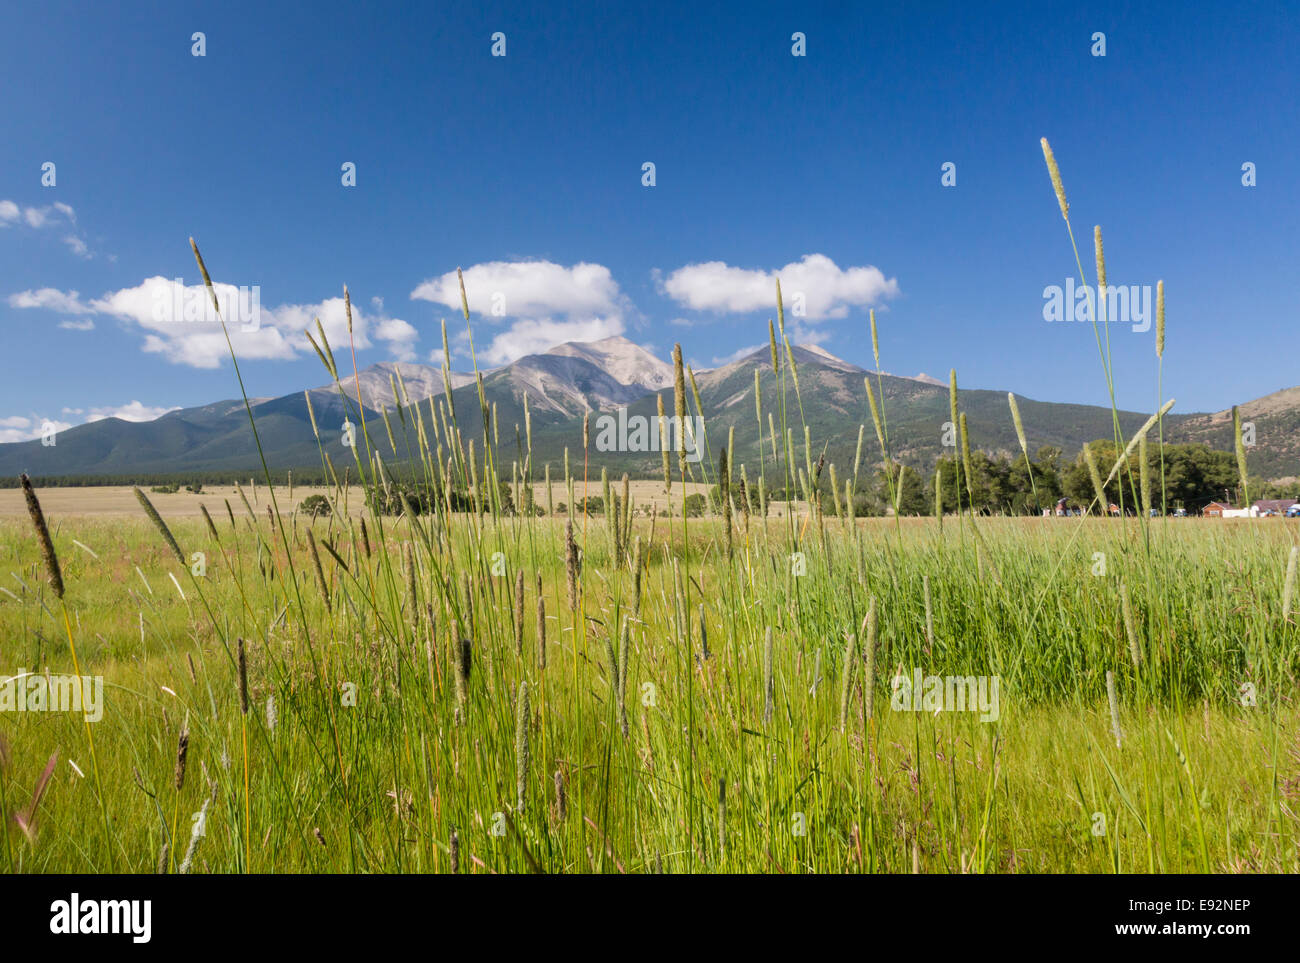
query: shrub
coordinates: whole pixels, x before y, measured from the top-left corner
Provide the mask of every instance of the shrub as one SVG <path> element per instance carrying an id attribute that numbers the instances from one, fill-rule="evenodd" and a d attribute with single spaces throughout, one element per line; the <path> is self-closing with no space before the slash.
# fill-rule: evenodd
<path id="1" fill-rule="evenodd" d="M 313 494 L 299 503 L 297 511 L 310 517 L 317 517 L 328 516 L 331 512 L 331 506 L 327 498 L 320 494 Z"/>

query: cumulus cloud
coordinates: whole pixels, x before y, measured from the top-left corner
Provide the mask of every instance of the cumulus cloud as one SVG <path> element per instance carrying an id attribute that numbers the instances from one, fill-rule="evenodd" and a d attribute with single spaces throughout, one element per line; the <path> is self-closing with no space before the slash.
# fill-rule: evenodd
<path id="1" fill-rule="evenodd" d="M 40 438 L 47 430 L 62 431 L 73 426 L 71 422 L 50 418 L 36 414 L 28 416 L 19 415 L 0 417 L 0 443 L 27 441 Z"/>
<path id="2" fill-rule="evenodd" d="M 66 231 L 62 240 L 75 255 L 88 259 L 94 257 L 83 237 L 76 231 L 77 219 L 74 209 L 66 203 L 58 202 L 42 207 L 27 206 L 23 207 L 11 200 L 0 200 L 0 228 L 22 223 L 35 230 L 60 229 Z"/>
<path id="3" fill-rule="evenodd" d="M 722 314 L 743 314 L 775 310 L 775 280 L 780 277 L 787 314 L 813 322 L 847 317 L 850 308 L 876 305 L 898 293 L 897 279 L 887 279 L 878 268 L 871 266 L 841 268 L 828 256 L 813 253 L 773 271 L 735 267 L 721 261 L 686 265 L 659 279 L 661 291 L 685 308 Z"/>
<path id="4" fill-rule="evenodd" d="M 179 406 L 148 406 L 135 399 L 127 404 L 118 406 L 96 407 L 90 409 L 85 421 L 92 422 L 112 418 L 117 418 L 130 422 L 143 422 L 152 421 L 171 411 L 179 410 Z"/>
<path id="5" fill-rule="evenodd" d="M 477 264 L 463 271 L 468 309 L 489 324 L 507 324 L 506 329 L 494 335 L 480 355 L 489 364 L 501 364 L 567 341 L 594 340 L 623 333 L 630 304 L 605 265 L 583 262 L 568 267 L 545 260 L 523 261 L 496 261 Z M 453 311 L 461 308 L 460 285 L 455 271 L 422 282 L 411 294 L 412 299 L 432 302 Z M 441 360 L 440 352 L 435 351 L 430 360 Z"/>
<path id="6" fill-rule="evenodd" d="M 387 343 L 390 353 L 395 360 L 406 362 L 414 361 L 416 356 L 413 344 L 418 340 L 418 333 L 412 325 L 402 319 L 376 319 L 373 329 L 373 334 L 376 339 Z"/>
<path id="7" fill-rule="evenodd" d="M 471 312 L 488 317 L 520 317 L 601 315 L 619 313 L 621 309 L 621 293 L 608 268 L 600 264 L 582 263 L 567 267 L 548 261 L 495 261 L 475 265 L 463 271 L 467 300 Z M 412 299 L 431 301 L 453 310 L 461 307 L 460 290 L 455 271 L 421 283 L 411 294 Z"/>
<path id="8" fill-rule="evenodd" d="M 53 288 L 44 288 L 36 290 L 29 290 L 10 295 L 6 301 L 11 307 L 22 308 L 42 308 L 66 314 L 83 314 L 93 310 L 82 302 L 77 291 L 64 292 Z"/>
<path id="9" fill-rule="evenodd" d="M 65 416 L 76 417 L 77 421 L 72 421 L 35 414 L 27 415 L 0 416 L 0 444 L 41 439 L 47 431 L 62 432 L 81 423 L 88 423 L 110 418 L 117 418 L 131 422 L 143 422 L 152 421 L 171 411 L 178 410 L 177 406 L 151 406 L 135 400 L 123 405 L 93 407 L 88 409 L 64 407 L 61 413 Z"/>
<path id="10" fill-rule="evenodd" d="M 88 319 L 64 321 L 59 323 L 59 327 L 63 329 L 79 331 L 87 331 L 95 329 L 94 320 Z"/>
<path id="11" fill-rule="evenodd" d="M 481 356 L 491 365 L 504 364 L 528 354 L 542 352 L 556 345 L 570 341 L 587 342 L 622 334 L 624 329 L 621 319 L 597 319 L 586 321 L 523 320 L 513 323 L 509 329 L 495 336 Z"/>
<path id="12" fill-rule="evenodd" d="M 48 288 L 15 293 L 7 299 L 12 307 L 45 309 L 64 314 L 108 316 L 143 334 L 142 350 L 161 355 L 172 363 L 207 369 L 218 368 L 229 355 L 227 335 L 238 359 L 287 360 L 314 353 L 304 332 L 319 320 L 331 345 L 348 344 L 348 330 L 344 298 L 334 297 L 315 303 L 263 307 L 257 285 L 213 284 L 222 313 L 218 317 L 205 286 L 154 276 L 135 286 L 109 292 L 86 303 L 76 291 L 65 292 Z M 384 342 L 399 361 L 413 358 L 418 331 L 406 321 L 364 311 L 354 302 L 352 336 L 357 350 L 369 349 L 375 341 Z M 87 331 L 94 321 L 84 318 L 61 325 Z M 226 331 L 221 330 L 220 317 L 226 320 Z"/>

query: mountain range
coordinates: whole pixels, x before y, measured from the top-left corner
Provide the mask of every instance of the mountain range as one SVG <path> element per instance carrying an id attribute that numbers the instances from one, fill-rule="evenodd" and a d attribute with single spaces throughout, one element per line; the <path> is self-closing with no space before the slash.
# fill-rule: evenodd
<path id="1" fill-rule="evenodd" d="M 672 366 L 623 336 L 592 342 L 567 343 L 481 373 L 484 399 L 495 410 L 499 459 L 516 457 L 515 430 L 523 437 L 525 395 L 531 419 L 534 465 L 560 467 L 566 445 L 579 464 L 582 458 L 582 415 L 626 408 L 628 416 L 655 417 L 659 393 L 672 413 Z M 173 411 L 151 422 L 130 422 L 112 417 L 63 430 L 52 447 L 35 440 L 0 445 L 0 476 L 15 476 L 24 470 L 36 477 L 182 475 L 187 472 L 259 473 L 260 461 L 243 401 L 233 399 Z M 352 461 L 338 456 L 346 408 L 339 388 L 351 399 L 354 420 L 358 390 L 370 436 L 392 460 L 381 412 L 387 410 L 399 453 L 416 446 L 407 411 L 399 414 L 398 397 L 422 406 L 427 424 L 430 401 L 445 394 L 441 367 L 385 361 L 339 383 L 272 398 L 250 399 L 251 409 L 270 468 L 320 470 L 321 458 L 311 416 L 337 469 Z M 862 380 L 869 372 L 814 345 L 793 346 L 800 390 L 786 373 L 786 424 L 795 427 L 796 451 L 801 450 L 803 424 L 831 463 L 852 465 L 860 426 L 865 423 L 864 459 L 874 463 L 879 457 Z M 758 463 L 760 439 L 754 399 L 755 369 L 759 374 L 766 457 L 772 458 L 766 425 L 769 413 L 780 427 L 780 388 L 766 347 L 723 366 L 695 373 L 712 458 L 734 430 L 733 463 Z M 880 374 L 878 383 L 893 457 L 927 473 L 942 452 L 941 433 L 950 416 L 947 384 L 931 377 Z M 1300 476 L 1300 386 L 1241 404 L 1242 419 L 1255 424 L 1256 445 L 1250 449 L 1251 474 L 1269 478 Z M 1053 444 L 1071 459 L 1088 440 L 1113 437 L 1111 410 L 1103 407 L 1017 398 L 1030 451 Z M 972 446 L 992 453 L 1020 451 L 1004 391 L 959 389 L 959 405 L 967 414 Z M 1171 415 L 1164 420 L 1166 442 L 1203 442 L 1222 451 L 1233 448 L 1231 411 Z M 451 371 L 452 398 L 458 422 L 467 440 L 483 437 L 475 374 Z M 651 477 L 661 470 L 660 452 L 599 452 L 592 444 L 588 468 Z M 1141 426 L 1149 412 L 1119 412 L 1126 436 Z"/>

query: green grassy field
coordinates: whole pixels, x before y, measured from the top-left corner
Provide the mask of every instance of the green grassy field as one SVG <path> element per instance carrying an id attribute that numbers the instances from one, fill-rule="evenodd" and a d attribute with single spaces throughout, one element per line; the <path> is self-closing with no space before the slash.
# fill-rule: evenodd
<path id="1" fill-rule="evenodd" d="M 105 677 L 104 718 L 87 726 L 76 712 L 3 712 L 4 866 L 19 872 L 177 871 L 190 847 L 197 814 L 208 804 L 190 872 L 587 871 L 957 872 L 1296 871 L 1300 793 L 1300 730 L 1294 698 L 1300 635 L 1282 616 L 1285 570 L 1297 526 L 1283 522 L 983 519 L 976 539 L 970 520 L 814 520 L 803 530 L 804 576 L 794 576 L 787 520 L 737 519 L 730 563 L 719 519 L 638 522 L 618 558 L 605 518 L 576 519 L 574 539 L 582 553 L 576 610 L 569 605 L 563 521 L 485 516 L 368 520 L 369 554 L 355 518 L 315 522 L 323 591 L 301 517 L 272 529 L 266 516 L 177 521 L 171 528 L 186 558 L 206 554 L 205 576 L 182 566 L 143 514 L 140 520 L 51 519 L 81 672 Z M 60 603 L 47 587 L 32 526 L 11 518 L 0 529 L 7 595 L 0 597 L 4 668 L 74 673 Z M 981 723 L 978 712 L 895 710 L 890 680 L 917 667 L 926 674 L 1000 677 L 998 721 Z M 19 824 L 50 757 L 58 757 L 27 836 Z M 236 639 L 245 639 L 249 710 L 242 713 Z M 1106 672 L 1114 672 L 1121 741 L 1117 747 L 1107 697 Z M 176 789 L 178 735 L 189 730 L 183 786 Z M 469 676 L 457 682 L 461 638 L 469 639 Z M 538 577 L 547 639 L 538 644 Z M 875 599 L 875 649 L 863 621 Z M 1242 683 L 1254 684 L 1254 705 L 1243 705 Z M 522 572 L 522 621 L 514 596 Z"/>
<path id="2" fill-rule="evenodd" d="M 1131 435 L 1115 409 L 1108 330 L 1093 324 L 1115 424 L 1111 465 L 1083 447 L 1095 496 L 1084 518 L 992 518 L 970 511 L 970 436 L 952 372 L 948 432 L 960 431 L 956 513 L 939 518 L 853 519 L 860 470 L 893 463 L 874 312 L 870 325 L 876 370 L 862 388 L 881 458 L 858 449 L 842 480 L 818 460 L 776 284 L 777 322 L 768 326 L 777 392 L 753 396 L 760 462 L 726 465 L 732 434 L 689 472 L 684 450 L 662 453 L 664 517 L 643 518 L 644 491 L 587 477 L 581 437 L 559 473 L 534 465 L 529 411 L 506 444 L 480 386 L 478 431 L 466 436 L 443 398 L 398 408 L 399 423 L 417 426 L 418 449 L 400 453 L 389 424 L 363 424 L 357 448 L 320 452 L 325 478 L 344 456 L 368 493 L 398 514 L 358 513 L 336 485 L 326 516 L 311 523 L 272 488 L 265 504 L 164 521 L 142 496 L 139 519 L 0 519 L 0 670 L 103 677 L 106 706 L 95 723 L 74 712 L 0 712 L 0 808 L 6 868 L 16 872 L 1293 872 L 1300 868 L 1300 718 L 1297 714 L 1297 522 L 1147 517 L 1162 496 L 1164 283 L 1157 291 L 1155 414 Z M 674 418 L 705 413 L 678 346 L 675 352 Z M 801 492 L 810 511 L 763 518 L 746 510 L 776 488 Z M 604 503 L 592 516 L 519 515 L 526 479 L 535 505 Z M 719 485 L 719 515 L 687 517 L 686 482 Z M 934 703 L 894 683 L 919 676 L 962 679 Z M 384 461 L 423 483 L 423 507 L 396 497 Z M 1243 500 L 1249 502 L 1247 453 L 1236 409 L 1233 430 Z M 1074 247 L 1061 175 L 1045 139 L 1042 151 Z M 1116 478 L 1136 517 L 1102 518 Z M 318 324 L 316 351 L 337 383 L 335 356 Z M 1029 449 L 1014 398 L 1008 414 L 1025 455 Z M 1099 227 L 1095 233 L 1097 276 L 1106 275 Z"/>

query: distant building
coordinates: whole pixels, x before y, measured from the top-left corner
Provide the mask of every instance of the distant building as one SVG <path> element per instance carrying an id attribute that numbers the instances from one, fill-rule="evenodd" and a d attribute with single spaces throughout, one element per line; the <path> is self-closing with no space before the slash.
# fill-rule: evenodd
<path id="1" fill-rule="evenodd" d="M 1202 509 L 1202 515 L 1206 517 L 1223 517 L 1226 511 L 1233 511 L 1232 506 L 1222 502 L 1212 501 Z"/>
<path id="2" fill-rule="evenodd" d="M 1272 513 L 1284 516 L 1291 507 L 1300 503 L 1295 499 L 1262 499 L 1254 502 L 1252 508 L 1259 514 Z"/>

